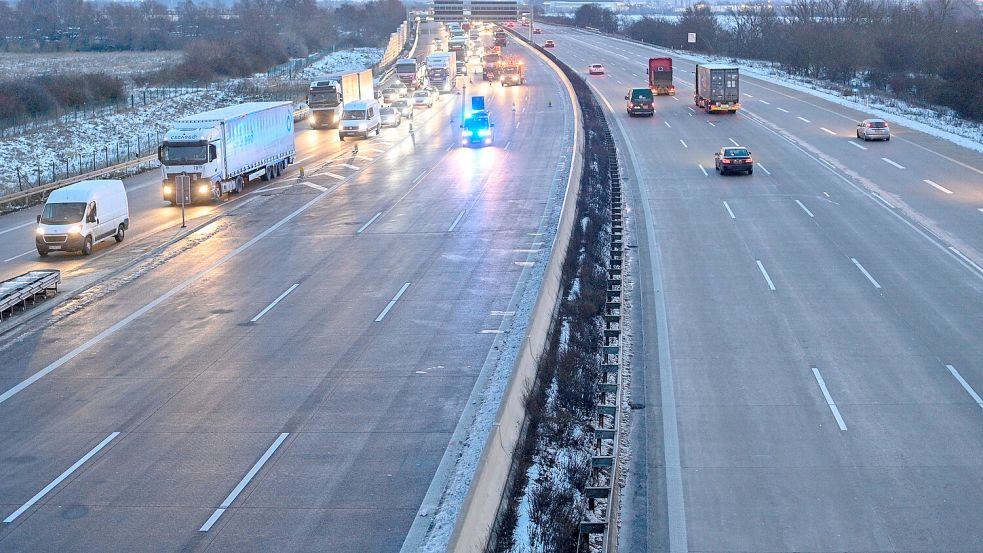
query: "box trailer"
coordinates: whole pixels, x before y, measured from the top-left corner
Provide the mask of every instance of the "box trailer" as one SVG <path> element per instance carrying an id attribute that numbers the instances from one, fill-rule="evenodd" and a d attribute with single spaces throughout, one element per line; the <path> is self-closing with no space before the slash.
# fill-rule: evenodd
<path id="1" fill-rule="evenodd" d="M 312 81 L 310 85 L 307 100 L 312 112 L 310 122 L 311 127 L 316 129 L 325 128 L 337 128 L 345 103 L 355 101 L 374 99 L 374 92 L 372 71 L 367 69 L 322 77 Z"/>
<path id="2" fill-rule="evenodd" d="M 739 89 L 739 70 L 735 66 L 719 64 L 698 64 L 696 68 L 696 76 L 694 100 L 697 106 L 704 109 L 705 113 L 722 112 L 735 113 L 740 106 Z"/>

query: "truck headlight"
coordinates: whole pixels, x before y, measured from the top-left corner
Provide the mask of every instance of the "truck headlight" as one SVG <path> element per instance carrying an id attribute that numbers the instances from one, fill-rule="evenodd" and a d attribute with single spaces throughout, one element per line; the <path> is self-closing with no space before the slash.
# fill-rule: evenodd
<path id="1" fill-rule="evenodd" d="M 309 123 L 312 124 L 316 123 L 316 117 L 314 117 L 313 115 L 309 117 Z"/>
<path id="2" fill-rule="evenodd" d="M 173 187 L 170 185 L 165 185 L 163 188 L 163 192 L 166 194 L 171 194 L 173 191 Z"/>
<path id="3" fill-rule="evenodd" d="M 198 190 L 200 194 L 206 194 L 209 192 L 209 188 L 207 184 L 203 184 L 199 186 Z"/>

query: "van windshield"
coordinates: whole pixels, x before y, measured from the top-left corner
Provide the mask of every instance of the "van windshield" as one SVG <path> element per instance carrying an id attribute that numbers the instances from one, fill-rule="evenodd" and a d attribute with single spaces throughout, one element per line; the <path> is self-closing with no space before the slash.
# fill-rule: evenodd
<path id="1" fill-rule="evenodd" d="M 60 225 L 78 223 L 82 221 L 86 206 L 86 203 L 47 203 L 43 209 L 40 222 L 41 224 Z"/>
<path id="2" fill-rule="evenodd" d="M 343 120 L 364 120 L 366 111 L 362 110 L 346 110 L 343 114 Z"/>

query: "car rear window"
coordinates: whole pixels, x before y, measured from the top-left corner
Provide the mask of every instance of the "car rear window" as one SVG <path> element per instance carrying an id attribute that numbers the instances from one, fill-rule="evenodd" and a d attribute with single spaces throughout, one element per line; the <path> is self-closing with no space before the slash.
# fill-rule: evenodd
<path id="1" fill-rule="evenodd" d="M 381 108 L 380 110 L 380 114 L 385 115 L 390 115 L 395 113 L 395 109 L 387 107 L 385 108 Z"/>
<path id="2" fill-rule="evenodd" d="M 650 89 L 644 88 L 640 88 L 636 89 L 632 89 L 630 96 L 632 100 L 641 99 L 649 100 L 653 99 L 653 95 Z"/>
<path id="3" fill-rule="evenodd" d="M 750 155 L 748 150 L 743 148 L 732 148 L 724 150 L 724 155 L 728 157 L 747 157 Z"/>
<path id="4" fill-rule="evenodd" d="M 869 126 L 872 128 L 887 128 L 887 124 L 885 122 L 881 121 L 872 121 L 874 122 L 870 122 Z"/>

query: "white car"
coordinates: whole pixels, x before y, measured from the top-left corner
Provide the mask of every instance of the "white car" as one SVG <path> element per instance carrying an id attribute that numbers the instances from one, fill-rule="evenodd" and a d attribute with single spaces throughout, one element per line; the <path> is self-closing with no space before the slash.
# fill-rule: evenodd
<path id="1" fill-rule="evenodd" d="M 605 67 L 601 64 L 591 64 L 588 69 L 589 75 L 601 75 L 605 74 Z"/>
<path id="2" fill-rule="evenodd" d="M 308 119 L 311 115 L 311 109 L 307 103 L 303 102 L 299 102 L 294 105 L 293 119 L 295 123 Z"/>
<path id="3" fill-rule="evenodd" d="M 432 107 L 434 102 L 433 97 L 429 91 L 425 90 L 420 90 L 415 92 L 413 96 L 413 101 L 414 107 L 424 107 L 428 108 Z"/>

